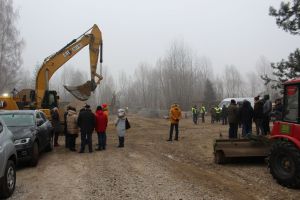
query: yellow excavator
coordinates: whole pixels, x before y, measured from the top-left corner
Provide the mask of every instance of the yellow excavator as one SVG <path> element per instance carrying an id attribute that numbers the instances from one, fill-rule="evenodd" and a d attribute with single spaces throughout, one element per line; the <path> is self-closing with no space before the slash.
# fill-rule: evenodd
<path id="1" fill-rule="evenodd" d="M 86 46 L 89 45 L 91 79 L 82 85 L 76 86 L 64 86 L 74 97 L 82 101 L 87 100 L 91 94 L 96 88 L 102 79 L 102 76 L 96 73 L 98 59 L 100 53 L 100 74 L 102 74 L 102 63 L 103 61 L 102 56 L 103 44 L 101 31 L 96 24 L 76 39 L 73 40 L 61 49 L 44 60 L 36 76 L 36 81 L 35 90 L 28 89 L 24 89 L 10 97 L 6 96 L 0 96 L 0 110 L 35 109 L 43 109 L 48 116 L 49 108 L 58 107 L 58 103 L 59 97 L 56 91 L 49 90 L 49 81 L 54 73 L 70 59 Z"/>

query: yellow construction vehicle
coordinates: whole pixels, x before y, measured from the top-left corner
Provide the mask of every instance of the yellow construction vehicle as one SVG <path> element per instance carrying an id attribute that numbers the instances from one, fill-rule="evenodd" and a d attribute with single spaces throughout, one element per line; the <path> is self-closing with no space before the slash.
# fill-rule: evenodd
<path id="1" fill-rule="evenodd" d="M 47 115 L 52 107 L 58 107 L 58 103 L 59 97 L 56 91 L 49 90 L 49 81 L 53 74 L 70 59 L 82 49 L 89 44 L 91 80 L 80 86 L 64 86 L 70 93 L 78 99 L 83 101 L 88 99 L 92 91 L 94 91 L 102 79 L 102 76 L 96 73 L 98 59 L 100 54 L 100 73 L 101 75 L 102 63 L 102 45 L 103 45 L 101 32 L 97 25 L 95 25 L 76 39 L 73 40 L 57 52 L 51 55 L 44 60 L 37 74 L 35 90 L 27 89 L 22 90 L 11 97 L 4 96 L 0 96 L 0 109 L 43 109 Z"/>

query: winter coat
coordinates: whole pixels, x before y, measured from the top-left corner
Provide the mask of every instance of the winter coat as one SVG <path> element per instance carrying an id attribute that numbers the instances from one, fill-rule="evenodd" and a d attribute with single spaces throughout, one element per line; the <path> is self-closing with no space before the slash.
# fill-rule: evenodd
<path id="1" fill-rule="evenodd" d="M 109 115 L 109 111 L 108 110 L 104 110 L 103 112 L 106 116 L 108 119 Z"/>
<path id="2" fill-rule="evenodd" d="M 192 107 L 192 114 L 194 115 L 198 115 L 198 111 L 197 107 Z"/>
<path id="3" fill-rule="evenodd" d="M 172 106 L 169 112 L 170 122 L 173 124 L 178 124 L 180 119 L 181 119 L 181 111 L 178 105 L 172 105 Z"/>
<path id="4" fill-rule="evenodd" d="M 104 133 L 106 130 L 108 121 L 107 117 L 102 110 L 97 110 L 95 114 L 96 120 L 96 125 L 95 130 L 99 133 Z"/>
<path id="5" fill-rule="evenodd" d="M 79 114 L 77 122 L 77 124 L 80 128 L 82 133 L 82 131 L 84 131 L 88 133 L 92 133 L 95 127 L 95 116 L 91 111 L 90 109 L 82 109 Z"/>
<path id="6" fill-rule="evenodd" d="M 228 115 L 228 109 L 225 105 L 224 107 L 223 105 L 221 113 L 222 117 L 227 117 Z"/>
<path id="7" fill-rule="evenodd" d="M 102 104 L 103 113 L 107 116 L 108 119 L 109 117 L 109 112 L 107 104 Z"/>
<path id="8" fill-rule="evenodd" d="M 55 109 L 51 110 L 51 120 L 54 132 L 60 132 L 60 119 L 59 114 L 57 108 L 53 108 Z"/>
<path id="9" fill-rule="evenodd" d="M 230 104 L 228 108 L 228 122 L 231 123 L 236 123 L 237 125 L 238 121 L 238 109 L 236 104 Z"/>
<path id="10" fill-rule="evenodd" d="M 115 120 L 115 125 L 117 129 L 118 136 L 120 137 L 124 137 L 126 132 L 126 125 L 125 120 L 126 122 L 126 118 L 125 116 L 123 117 L 118 117 L 116 121 Z"/>
<path id="11" fill-rule="evenodd" d="M 64 133 L 65 135 L 68 134 L 67 131 L 67 117 L 68 113 L 67 110 L 64 114 Z"/>
<path id="12" fill-rule="evenodd" d="M 260 100 L 256 102 L 255 101 L 254 107 L 254 111 L 253 118 L 254 120 L 258 119 L 262 119 L 263 117 L 263 102 L 264 101 Z"/>
<path id="13" fill-rule="evenodd" d="M 77 116 L 76 112 L 72 110 L 68 110 L 66 120 L 67 126 L 67 130 L 68 134 L 77 134 L 79 133 L 79 129 L 77 123 Z"/>
<path id="14" fill-rule="evenodd" d="M 263 106 L 263 113 L 265 116 L 269 116 L 272 110 L 272 103 L 269 99 L 267 100 L 266 100 Z"/>
<path id="15" fill-rule="evenodd" d="M 254 111 L 253 113 L 253 107 L 252 109 L 251 105 L 249 101 L 244 101 L 242 106 L 239 110 L 239 119 L 241 123 L 252 123 L 253 115 Z"/>
<path id="16" fill-rule="evenodd" d="M 215 108 L 212 107 L 210 110 L 211 116 L 212 117 L 214 118 L 216 116 L 216 112 Z"/>

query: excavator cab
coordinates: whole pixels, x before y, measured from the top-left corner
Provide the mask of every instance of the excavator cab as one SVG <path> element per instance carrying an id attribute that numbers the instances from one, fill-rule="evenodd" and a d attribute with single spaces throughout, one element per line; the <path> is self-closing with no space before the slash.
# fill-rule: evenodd
<path id="1" fill-rule="evenodd" d="M 42 103 L 41 105 L 42 109 L 51 109 L 55 107 L 58 107 L 58 104 L 59 96 L 58 96 L 56 91 L 46 90 L 44 96 L 43 101 L 42 99 Z"/>

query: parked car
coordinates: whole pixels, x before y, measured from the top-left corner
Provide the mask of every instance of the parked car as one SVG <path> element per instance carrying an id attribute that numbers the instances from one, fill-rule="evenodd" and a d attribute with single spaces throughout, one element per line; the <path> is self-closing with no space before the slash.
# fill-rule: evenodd
<path id="1" fill-rule="evenodd" d="M 241 103 L 245 100 L 249 101 L 252 107 L 254 107 L 254 97 L 247 97 L 241 98 L 242 97 L 238 98 L 226 98 L 222 100 L 219 104 L 219 107 L 222 108 L 224 104 L 227 108 L 229 106 L 232 99 L 234 99 L 235 100 L 237 104 L 243 104 Z"/>
<path id="2" fill-rule="evenodd" d="M 5 123 L 0 119 L 0 198 L 7 198 L 11 196 L 14 191 L 16 182 L 16 172 L 15 168 L 17 160 L 17 155 L 13 140 L 14 137 L 10 130 L 6 127 Z"/>
<path id="3" fill-rule="evenodd" d="M 36 166 L 38 162 L 40 153 L 45 150 L 47 151 L 51 151 L 53 147 L 52 138 L 52 133 L 53 129 L 51 123 L 46 117 L 44 113 L 38 110 L 12 110 L 8 111 L 0 112 L 0 117 L 6 124 L 9 130 L 13 133 L 14 137 L 14 144 L 16 148 L 18 161 L 22 162 L 29 161 L 32 166 Z"/>

